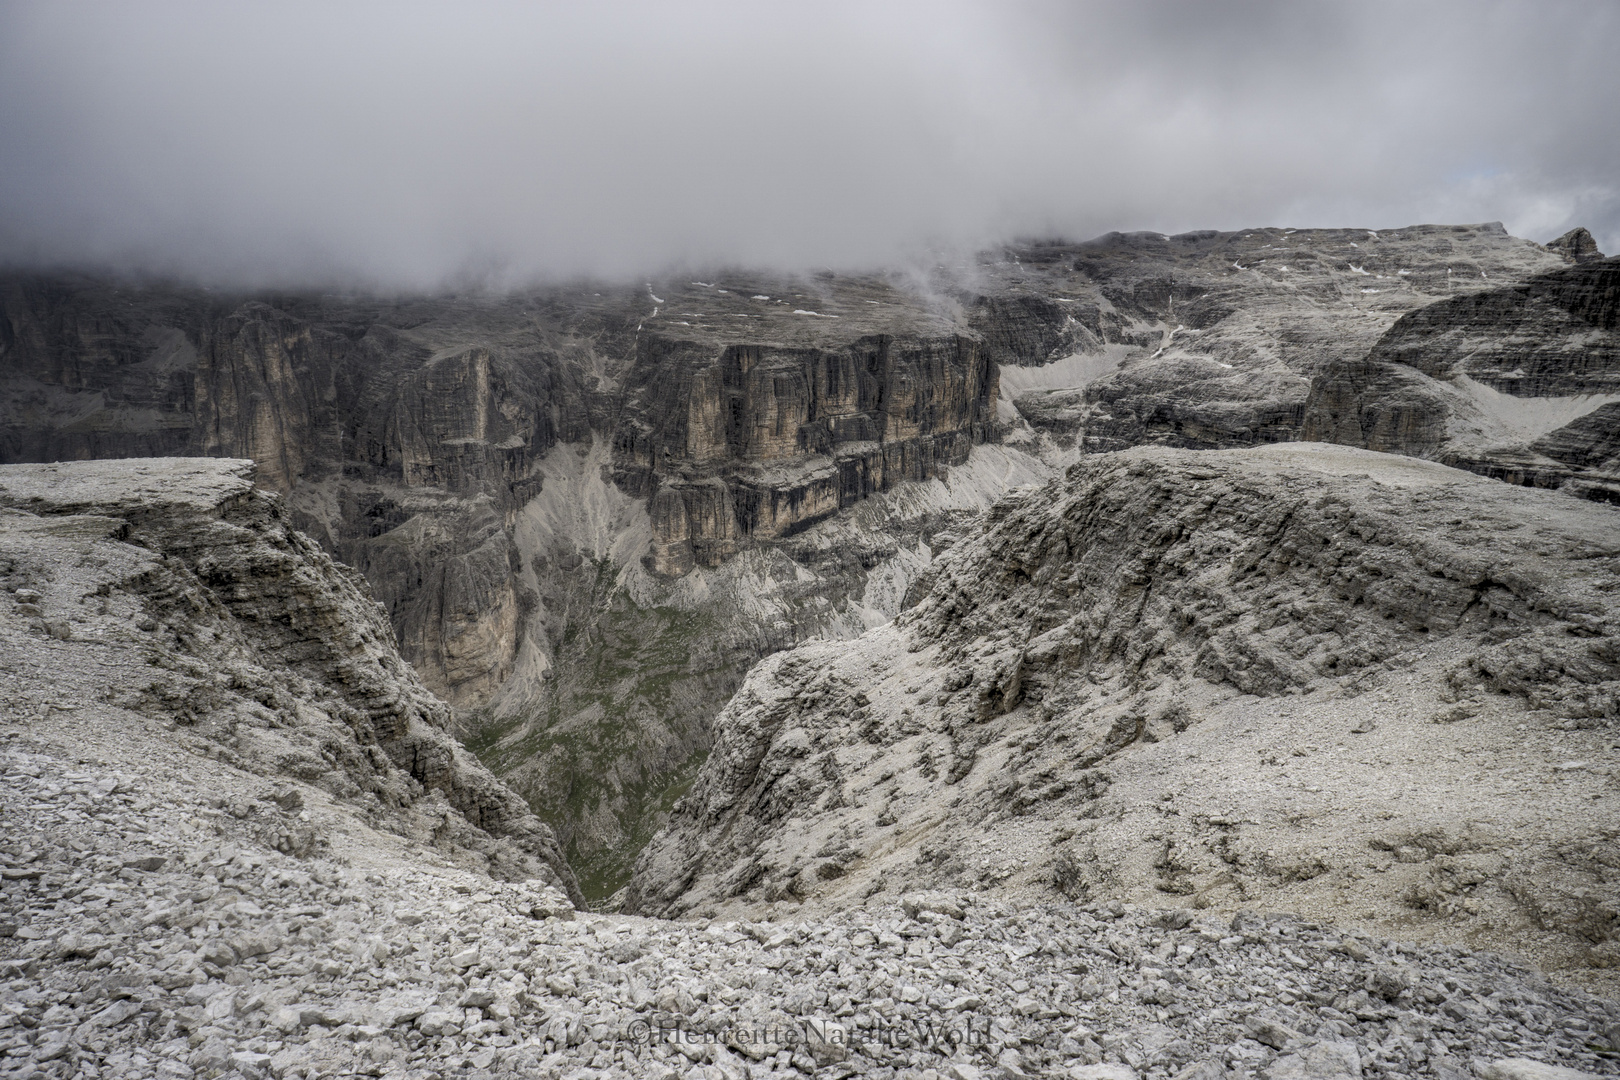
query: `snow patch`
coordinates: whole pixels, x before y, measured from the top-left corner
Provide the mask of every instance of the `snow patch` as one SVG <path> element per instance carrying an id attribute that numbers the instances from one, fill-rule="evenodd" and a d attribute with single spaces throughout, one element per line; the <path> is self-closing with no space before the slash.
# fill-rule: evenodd
<path id="1" fill-rule="evenodd" d="M 1003 399 L 1010 399 L 1021 393 L 1036 389 L 1061 389 L 1081 387 L 1116 370 L 1128 355 L 1136 350 L 1135 345 L 1107 344 L 1101 353 L 1076 353 L 1043 366 L 1031 367 L 1003 364 L 1000 369 L 1000 384 Z"/>
<path id="2" fill-rule="evenodd" d="M 1448 419 L 1448 434 L 1465 442 L 1483 447 L 1525 446 L 1546 434 L 1565 426 L 1605 405 L 1620 401 L 1620 394 L 1595 394 L 1553 397 L 1522 397 L 1505 393 L 1460 374 L 1441 384 L 1454 392 L 1461 407 Z"/>

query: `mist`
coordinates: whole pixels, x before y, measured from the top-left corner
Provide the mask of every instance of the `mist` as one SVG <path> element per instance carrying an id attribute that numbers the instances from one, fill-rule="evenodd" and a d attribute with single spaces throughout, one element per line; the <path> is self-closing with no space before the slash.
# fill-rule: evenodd
<path id="1" fill-rule="evenodd" d="M 13 267 L 86 267 L 236 286 L 340 285 L 424 290 L 464 281 L 503 286 L 578 275 L 626 276 L 678 265 L 870 268 L 1021 236 L 1089 237 L 1109 230 L 1400 225 L 1501 220 L 1513 234 L 1545 241 L 1578 224 L 1590 228 L 1606 253 L 1620 248 L 1620 5 L 1592 3 L 1021 3 L 936 0 L 930 3 L 497 5 L 325 4 L 8 4 L 0 7 L 0 262 Z"/>

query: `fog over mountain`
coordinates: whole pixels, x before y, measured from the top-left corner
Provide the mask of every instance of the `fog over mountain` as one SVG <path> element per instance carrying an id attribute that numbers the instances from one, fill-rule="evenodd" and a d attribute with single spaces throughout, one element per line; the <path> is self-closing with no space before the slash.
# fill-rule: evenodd
<path id="1" fill-rule="evenodd" d="M 440 7 L 425 5 L 4 4 L 0 12 L 0 260 L 14 266 L 78 265 L 149 271 L 228 285 L 348 284 L 416 288 L 471 282 L 497 285 L 583 273 L 626 276 L 683 263 L 865 267 L 1021 235 L 1092 236 L 1109 230 L 1351 225 L 1379 228 L 1429 221 L 1503 221 L 1510 232 L 1542 241 L 1584 224 L 1608 252 L 1620 247 L 1619 6 L 1588 3 L 1287 4 L 951 2 L 777 6 L 735 3 Z"/>

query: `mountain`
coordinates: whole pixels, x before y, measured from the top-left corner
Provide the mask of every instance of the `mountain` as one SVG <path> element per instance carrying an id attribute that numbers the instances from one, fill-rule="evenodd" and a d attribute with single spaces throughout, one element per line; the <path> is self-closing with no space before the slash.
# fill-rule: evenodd
<path id="1" fill-rule="evenodd" d="M 69 275 L 10 275 L 0 281 L 0 460 L 15 462 L 160 455 L 236 456 L 257 461 L 259 482 L 284 497 L 289 521 L 366 577 L 422 683 L 456 709 L 457 733 L 553 827 L 592 897 L 610 894 L 709 750 L 709 723 L 757 659 L 807 640 L 852 638 L 894 616 L 938 544 L 1012 488 L 1046 480 L 1083 455 L 1141 445 L 1218 448 L 1317 438 L 1367 445 L 1361 429 L 1326 420 L 1362 391 L 1347 377 L 1400 321 L 1427 308 L 1592 265 L 1578 236 L 1550 249 L 1485 226 L 1114 234 L 1086 243 L 1028 242 L 906 273 L 788 276 L 734 270 L 625 285 L 578 283 L 514 293 L 399 297 L 281 293 L 243 294 Z M 1604 466 L 1556 464 L 1602 453 L 1608 414 L 1561 390 L 1544 407 L 1558 417 L 1534 475 L 1489 453 L 1446 458 L 1512 479 L 1588 483 Z M 1592 364 L 1577 347 L 1556 364 Z"/>
<path id="2" fill-rule="evenodd" d="M 964 887 L 902 892 L 907 881 L 951 878 L 979 853 L 973 836 L 922 836 L 923 862 L 891 859 L 884 890 L 824 910 L 778 901 L 767 919 L 659 919 L 575 910 L 544 827 L 444 734 L 444 712 L 402 663 L 362 582 L 289 527 L 280 498 L 250 485 L 247 461 L 179 458 L 0 467 L 0 1006 L 0 1074 L 19 1077 L 492 1077 L 1052 1077 L 1076 1080 L 1412 1076 L 1512 1080 L 1612 1075 L 1620 1005 L 1587 992 L 1603 971 L 1539 970 L 1471 943 L 1467 924 L 1496 912 L 1498 881 L 1557 929 L 1604 930 L 1614 889 L 1568 887 L 1611 866 L 1591 825 L 1608 811 L 1571 805 L 1595 780 L 1566 764 L 1545 780 L 1501 742 L 1505 705 L 1480 698 L 1484 663 L 1499 690 L 1599 708 L 1612 628 L 1579 609 L 1614 578 L 1613 529 L 1583 534 L 1616 510 L 1365 451 L 1277 447 L 1230 452 L 1130 451 L 1081 466 L 1063 489 L 1005 502 L 987 537 L 960 539 L 912 615 L 837 651 L 851 681 L 899 663 L 922 684 L 951 652 L 950 702 L 989 738 L 953 789 L 976 792 L 1026 701 L 1066 710 L 1019 740 L 1018 758 L 1054 757 L 1138 700 L 1225 676 L 1262 695 L 1302 687 L 1322 665 L 1353 669 L 1367 698 L 1400 685 L 1415 640 L 1466 661 L 1457 702 L 1485 708 L 1434 730 L 1349 702 L 1380 726 L 1340 740 L 1371 740 L 1391 766 L 1345 775 L 1311 733 L 1315 694 L 1273 693 L 1169 718 L 1154 712 L 1137 740 L 1090 766 L 1092 802 L 1066 803 L 1054 784 L 1006 787 L 981 825 L 1002 867 L 1047 837 L 1046 811 L 1139 795 L 1135 817 L 1080 816 L 1039 890 L 980 876 Z M 1342 918 L 1262 913 L 1170 887 L 1145 907 L 1109 899 L 1162 854 L 1164 881 L 1198 876 L 1196 837 L 1223 830 L 1236 889 L 1254 881 L 1254 901 L 1303 899 L 1271 876 L 1321 879 L 1295 831 L 1316 831 L 1314 785 L 1329 789 L 1353 822 L 1391 791 L 1364 879 L 1326 905 Z M 934 702 L 910 709 L 879 684 L 862 706 L 861 754 L 888 743 L 902 830 L 926 797 L 902 728 L 935 728 Z M 749 693 L 812 672 L 835 648 L 823 643 L 772 658 L 752 678 L 687 804 L 713 800 L 715 765 L 734 763 Z M 1435 910 L 1393 940 L 1358 928 L 1357 903 L 1377 903 L 1405 881 Z M 803 740 L 840 736 L 830 719 L 847 686 L 818 676 L 799 697 Z M 785 808 L 827 778 L 801 768 L 790 733 L 766 762 L 778 781 L 767 802 Z M 1188 777 L 1186 757 L 1256 771 L 1251 750 L 1276 740 L 1254 783 L 1222 787 L 1223 818 L 1203 814 L 1216 776 Z M 1483 544 L 1459 551 L 1460 526 L 1420 539 L 1413 508 L 1467 510 Z M 1014 614 L 1083 631 L 1057 650 L 1005 621 Z M 1516 813 L 1550 830 L 1493 847 L 1487 827 Z M 1450 770 L 1471 751 L 1492 761 L 1477 792 Z M 816 889 L 868 878 L 858 865 L 842 878 L 812 871 Z M 1021 655 L 1023 690 L 990 680 Z M 1178 513 L 1203 525 L 1179 536 L 1157 530 Z M 909 658 L 893 641 L 901 632 L 932 642 Z M 1471 815 L 1465 829 L 1440 828 L 1445 810 Z M 1518 502 L 1552 511 L 1525 523 Z M 1566 563 L 1573 542 L 1598 557 Z M 1337 608 L 1345 641 L 1323 627 Z"/>
<path id="3" fill-rule="evenodd" d="M 1620 467 L 1614 443 L 1620 411 L 1620 261 L 1599 256 L 1534 278 L 1433 304 L 1404 315 L 1364 357 L 1338 362 L 1315 379 L 1302 436 L 1439 460 L 1514 483 L 1563 489 L 1587 498 L 1620 502 Z"/>

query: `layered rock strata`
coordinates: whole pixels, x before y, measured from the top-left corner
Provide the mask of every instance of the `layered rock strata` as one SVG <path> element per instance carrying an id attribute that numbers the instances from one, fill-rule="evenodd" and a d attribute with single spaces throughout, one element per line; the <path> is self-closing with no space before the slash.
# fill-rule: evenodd
<path id="1" fill-rule="evenodd" d="M 290 526 L 280 498 L 253 486 L 254 462 L 228 459 L 138 459 L 129 461 L 0 466 L 0 614 L 12 714 L 45 718 L 59 709 L 92 729 L 106 713 L 132 713 L 195 736 L 210 754 L 268 778 L 312 784 L 406 834 L 427 836 L 506 876 L 542 878 L 580 896 L 551 830 L 450 736 L 450 709 L 425 689 L 399 655 L 387 619 L 360 578 Z M 277 841 L 290 849 L 308 846 L 295 827 Z"/>
<path id="2" fill-rule="evenodd" d="M 1267 228 L 1224 232 L 1110 234 L 1085 243 L 1012 246 L 982 260 L 976 287 L 984 297 L 972 311 L 996 322 L 983 330 L 988 341 L 999 338 L 1013 297 L 1024 299 L 1016 340 L 1025 344 L 1020 363 L 1037 369 L 1005 371 L 1006 395 L 1026 420 L 1062 450 L 1096 452 L 1147 444 L 1203 449 L 1262 444 L 1299 439 L 1314 376 L 1338 363 L 1360 361 L 1399 317 L 1423 305 L 1484 290 L 1566 265 L 1563 255 L 1489 225 L 1421 226 L 1392 230 Z"/>
<path id="3" fill-rule="evenodd" d="M 658 914 L 756 910 L 774 902 L 836 907 L 910 888 L 949 886 L 1027 898 L 1062 894 L 1227 910 L 1250 903 L 1425 936 L 1527 949 L 1550 965 L 1590 971 L 1620 963 L 1620 911 L 1613 904 L 1620 839 L 1620 629 L 1612 597 L 1620 582 L 1615 509 L 1509 486 L 1435 464 L 1326 445 L 1298 444 L 1243 452 L 1137 450 L 1085 460 L 1060 481 L 1005 499 L 935 563 L 902 616 L 852 642 L 810 643 L 762 661 L 716 720 L 713 752 L 637 865 L 629 909 Z"/>
<path id="4" fill-rule="evenodd" d="M 1614 405 L 1620 402 L 1620 260 L 1597 259 L 1538 276 L 1529 281 L 1440 302 L 1404 315 L 1363 358 L 1338 363 L 1317 377 L 1306 412 L 1304 436 L 1440 460 L 1512 482 L 1542 487 L 1565 487 L 1585 497 L 1620 500 L 1620 479 L 1613 468 Z"/>
<path id="5" fill-rule="evenodd" d="M 25 461 L 169 454 L 244 455 L 260 461 L 260 482 L 285 495 L 292 523 L 364 574 L 387 607 L 401 650 L 432 690 L 464 712 L 462 732 L 486 747 L 519 729 L 562 744 L 572 781 L 532 792 L 576 855 L 586 859 L 629 844 L 643 813 L 707 745 L 707 720 L 759 654 L 860 617 L 863 584 L 838 567 L 826 596 L 777 546 L 860 501 L 911 480 L 943 479 L 993 433 L 997 374 L 973 331 L 880 279 L 758 279 L 738 285 L 577 286 L 503 297 L 242 296 L 86 279 L 10 277 L 0 283 L 0 460 Z M 681 644 L 616 676 L 599 665 L 600 641 L 654 642 L 702 623 L 705 646 L 689 659 Z M 685 578 L 750 552 L 751 568 L 719 572 L 717 585 L 763 575 L 793 587 L 719 596 Z M 572 507 L 561 527 L 530 506 L 548 481 L 600 501 Z M 601 698 L 617 719 L 583 740 L 573 736 Z M 621 531 L 603 538 L 602 508 Z M 527 765 L 526 757 L 502 753 L 502 767 Z"/>

